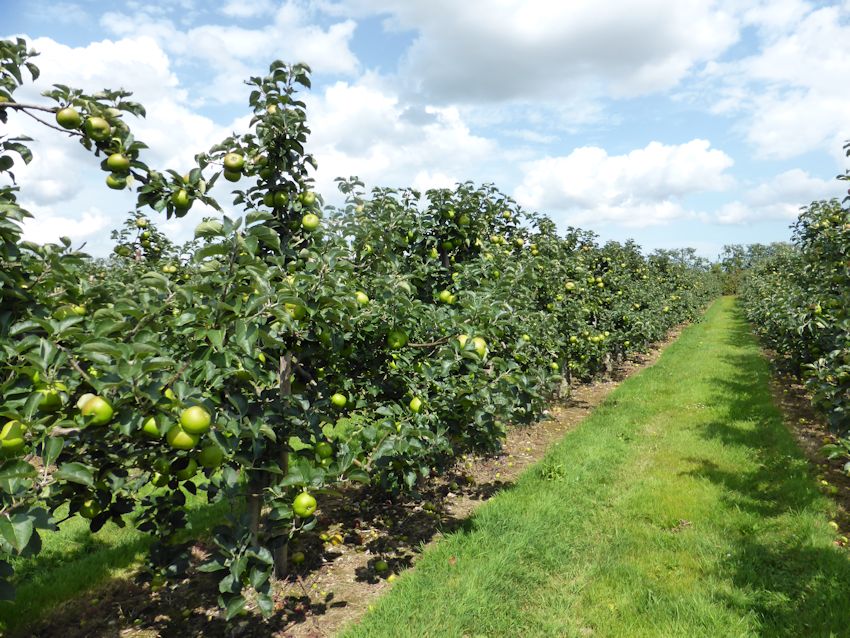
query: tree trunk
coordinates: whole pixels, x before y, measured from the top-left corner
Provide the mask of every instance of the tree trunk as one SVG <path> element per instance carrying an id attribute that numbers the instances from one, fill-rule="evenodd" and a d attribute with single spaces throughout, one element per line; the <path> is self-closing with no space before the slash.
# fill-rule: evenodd
<path id="1" fill-rule="evenodd" d="M 292 357 L 292 353 L 288 351 L 284 355 L 280 357 L 279 368 L 280 383 L 279 392 L 282 401 L 291 394 L 291 379 L 293 368 Z M 289 546 L 288 541 L 272 549 L 274 565 L 274 577 L 277 579 L 282 579 L 286 577 L 288 573 L 288 562 Z M 289 455 L 285 443 L 280 454 L 279 464 L 284 476 L 288 475 L 288 459 Z M 288 440 L 287 432 L 282 438 L 284 442 Z"/>

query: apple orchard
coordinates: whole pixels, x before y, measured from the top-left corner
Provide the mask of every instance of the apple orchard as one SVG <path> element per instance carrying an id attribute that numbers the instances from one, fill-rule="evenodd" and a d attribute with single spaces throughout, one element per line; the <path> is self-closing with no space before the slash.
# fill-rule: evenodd
<path id="1" fill-rule="evenodd" d="M 498 449 L 507 429 L 535 421 L 570 384 L 603 374 L 630 353 L 642 351 L 680 322 L 692 319 L 718 291 L 716 275 L 690 251 L 658 251 L 645 257 L 634 243 L 600 245 L 592 233 L 572 228 L 562 235 L 545 215 L 522 210 L 493 186 L 468 183 L 427 191 L 366 187 L 355 178 L 337 182 L 347 204 L 331 209 L 311 187 L 315 159 L 304 150 L 310 130 L 299 92 L 310 87 L 308 67 L 274 62 L 265 76 L 249 78 L 251 127 L 194 156 L 196 165 L 168 171 L 145 164 L 145 143 L 133 137 L 131 122 L 146 113 L 126 90 L 91 93 L 56 84 L 37 105 L 15 102 L 14 91 L 39 73 L 24 40 L 0 42 L 0 121 L 30 115 L 44 122 L 43 139 L 57 145 L 79 143 L 92 154 L 91 172 L 101 169 L 105 185 L 135 200 L 108 259 L 89 258 L 67 240 L 41 245 L 21 240 L 21 224 L 31 215 L 19 205 L 14 166 L 35 161 L 25 140 L 0 136 L 0 171 L 8 178 L 0 189 L 0 534 L 2 596 L 14 597 L 14 559 L 39 553 L 42 538 L 76 515 L 89 519 L 92 534 L 108 522 L 133 526 L 152 537 L 147 568 L 137 576 L 159 585 L 186 572 L 197 533 L 189 526 L 185 508 L 188 496 L 231 505 L 205 543 L 214 550 L 198 569 L 219 574 L 220 603 L 229 618 L 242 612 L 248 595 L 265 616 L 273 611 L 274 584 L 303 563 L 307 537 L 321 533 L 318 516 L 324 495 L 359 483 L 382 495 L 412 489 L 463 453 Z M 182 217 L 198 202 L 219 210 L 222 196 L 241 213 L 203 219 L 192 242 L 178 247 L 156 227 L 163 218 Z"/>

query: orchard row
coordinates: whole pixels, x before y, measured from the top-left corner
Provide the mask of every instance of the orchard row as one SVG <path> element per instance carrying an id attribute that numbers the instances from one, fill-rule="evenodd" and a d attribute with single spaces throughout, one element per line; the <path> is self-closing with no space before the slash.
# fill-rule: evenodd
<path id="1" fill-rule="evenodd" d="M 768 346 L 780 354 L 790 366 L 792 372 L 805 379 L 815 407 L 826 414 L 830 429 L 842 439 L 829 450 L 832 455 L 850 457 L 850 326 L 850 212 L 837 200 L 814 202 L 802 211 L 794 227 L 792 244 L 758 248 L 749 268 L 744 271 L 741 295 L 748 318 Z M 850 474 L 850 461 L 844 468 Z"/>
<path id="2" fill-rule="evenodd" d="M 7 558 L 1 565 L 7 596 L 14 581 L 9 558 L 38 553 L 41 536 L 75 513 L 90 519 L 93 532 L 111 520 L 153 535 L 149 575 L 155 582 L 184 573 L 194 538 L 185 514 L 186 495 L 202 492 L 210 502 L 227 501 L 235 506 L 211 537 L 215 551 L 201 570 L 221 572 L 221 602 L 229 618 L 242 611 L 249 590 L 263 613 L 272 612 L 272 581 L 304 558 L 302 536 L 314 532 L 325 491 L 356 481 L 391 491 L 409 489 L 462 452 L 498 449 L 508 425 L 538 420 L 549 401 L 572 381 L 602 374 L 630 352 L 644 350 L 676 324 L 694 318 L 718 290 L 716 276 L 689 250 L 645 255 L 632 243 L 599 245 L 593 234 L 574 229 L 560 236 L 550 218 L 523 211 L 494 187 L 467 185 L 429 191 L 366 189 L 354 179 L 339 182 L 346 206 L 325 209 L 310 186 L 305 105 L 297 99 L 297 85 L 309 86 L 308 68 L 275 62 L 265 77 L 251 78 L 251 130 L 196 156 L 197 165 L 186 171 L 155 171 L 141 160 L 146 146 L 134 138 L 123 116 L 145 114 L 125 91 L 89 95 L 62 85 L 47 93 L 54 105 L 22 105 L 13 100 L 25 70 L 38 74 L 23 41 L 0 43 L 0 120 L 22 111 L 51 114 L 56 127 L 101 158 L 108 186 L 136 196 L 136 209 L 115 234 L 115 253 L 108 259 L 93 259 L 73 249 L 69 243 L 37 245 L 20 240 L 20 225 L 27 216 L 13 187 L 0 188 L 0 441 L 0 548 Z M 211 195 L 221 175 L 232 184 L 237 215 L 205 219 L 191 243 L 178 247 L 157 228 L 157 214 L 182 216 L 197 202 L 219 207 Z M 24 140 L 1 139 L 0 171 L 31 159 Z"/>

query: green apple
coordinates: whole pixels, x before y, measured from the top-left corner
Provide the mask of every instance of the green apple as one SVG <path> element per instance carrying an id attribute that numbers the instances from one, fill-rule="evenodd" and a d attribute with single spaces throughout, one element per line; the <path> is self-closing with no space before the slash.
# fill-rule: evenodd
<path id="1" fill-rule="evenodd" d="M 159 429 L 157 423 L 156 417 L 151 416 L 144 423 L 142 429 L 143 434 L 150 438 L 155 439 L 160 438 L 162 434 Z"/>
<path id="2" fill-rule="evenodd" d="M 198 456 L 198 462 L 205 468 L 214 468 L 218 467 L 222 464 L 224 457 L 224 452 L 221 447 L 213 443 L 211 443 L 202 449 Z"/>
<path id="3" fill-rule="evenodd" d="M 193 201 L 186 189 L 179 189 L 172 194 L 171 199 L 172 204 L 179 210 L 187 210 L 192 206 Z"/>
<path id="4" fill-rule="evenodd" d="M 25 442 L 25 426 L 16 420 L 11 420 L 6 423 L 0 431 L 0 447 L 5 454 L 15 454 L 19 452 L 24 448 Z"/>
<path id="5" fill-rule="evenodd" d="M 118 173 L 120 174 L 129 172 L 131 162 L 129 158 L 122 153 L 113 153 L 107 158 L 106 163 L 107 167 L 114 173 Z"/>
<path id="6" fill-rule="evenodd" d="M 287 303 L 283 305 L 285 309 L 290 315 L 293 319 L 298 320 L 305 318 L 307 311 L 306 307 L 300 304 Z"/>
<path id="7" fill-rule="evenodd" d="M 91 399 L 95 397 L 96 395 L 92 393 L 86 393 L 81 395 L 76 403 L 76 407 L 81 410 L 84 405 Z"/>
<path id="8" fill-rule="evenodd" d="M 317 501 L 312 495 L 307 492 L 300 492 L 293 501 L 292 506 L 293 512 L 298 516 L 304 518 L 311 516 L 315 511 L 317 507 Z"/>
<path id="9" fill-rule="evenodd" d="M 419 413 L 423 405 L 423 401 L 418 397 L 413 397 L 410 402 L 409 405 L 410 410 L 414 413 Z"/>
<path id="10" fill-rule="evenodd" d="M 121 190 L 125 189 L 127 185 L 127 181 L 125 176 L 121 174 L 117 173 L 110 173 L 106 178 L 106 183 L 109 188 L 115 190 Z"/>
<path id="11" fill-rule="evenodd" d="M 196 460 L 192 458 L 189 458 L 186 467 L 183 468 L 175 472 L 175 477 L 180 481 L 184 481 L 188 480 L 194 476 L 197 472 L 198 468 L 198 464 Z"/>
<path id="12" fill-rule="evenodd" d="M 56 112 L 56 122 L 62 127 L 66 129 L 78 129 L 82 123 L 82 119 L 79 112 L 70 107 L 65 107 Z"/>
<path id="13" fill-rule="evenodd" d="M 103 141 L 108 139 L 111 134 L 111 128 L 107 120 L 101 117 L 95 116 L 86 119 L 83 128 L 87 136 L 96 141 Z"/>
<path id="14" fill-rule="evenodd" d="M 92 396 L 80 409 L 82 416 L 87 420 L 88 424 L 97 426 L 104 425 L 110 422 L 113 416 L 113 408 L 106 400 L 98 396 Z"/>
<path id="15" fill-rule="evenodd" d="M 211 416 L 202 406 L 192 406 L 182 411 L 180 418 L 180 425 L 184 431 L 192 435 L 198 435 L 206 433 L 210 429 L 211 423 Z"/>
<path id="16" fill-rule="evenodd" d="M 474 337 L 472 340 L 473 347 L 475 351 L 482 359 L 485 358 L 488 352 L 488 347 L 486 341 L 481 337 Z"/>
<path id="17" fill-rule="evenodd" d="M 402 349 L 408 342 L 409 338 L 406 332 L 397 329 L 389 331 L 387 338 L 387 343 L 391 349 Z"/>
<path id="18" fill-rule="evenodd" d="M 98 515 L 102 510 L 99 504 L 93 499 L 88 499 L 82 503 L 79 512 L 80 516 L 87 519 L 91 519 Z"/>
<path id="19" fill-rule="evenodd" d="M 169 445 L 176 449 L 189 450 L 195 447 L 198 443 L 200 439 L 199 435 L 189 433 L 184 430 L 178 422 L 172 426 L 168 431 L 166 435 L 166 439 Z"/>
<path id="20" fill-rule="evenodd" d="M 331 396 L 331 402 L 335 407 L 340 408 L 344 408 L 347 403 L 347 398 L 344 394 L 336 393 Z"/>
<path id="21" fill-rule="evenodd" d="M 244 165 L 244 157 L 240 154 L 232 152 L 226 154 L 223 159 L 223 166 L 226 171 L 237 172 L 241 172 Z"/>
<path id="22" fill-rule="evenodd" d="M 302 217 L 302 221 L 301 224 L 303 228 L 309 232 L 315 231 L 320 225 L 320 220 L 318 216 L 312 213 L 308 213 Z"/>

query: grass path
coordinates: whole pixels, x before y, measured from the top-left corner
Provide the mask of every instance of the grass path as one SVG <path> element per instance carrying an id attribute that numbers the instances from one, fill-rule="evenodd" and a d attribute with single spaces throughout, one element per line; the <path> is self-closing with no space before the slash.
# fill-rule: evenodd
<path id="1" fill-rule="evenodd" d="M 345 638 L 387 636 L 456 636 L 697 637 L 837 637 L 850 635 L 850 554 L 834 545 L 835 533 L 828 527 L 833 505 L 817 489 L 816 482 L 772 400 L 769 388 L 770 371 L 733 299 L 725 297 L 712 306 L 703 322 L 688 328 L 656 364 L 626 382 L 512 488 L 483 506 L 463 530 L 448 537 L 426 553 L 361 622 L 344 633 Z"/>

